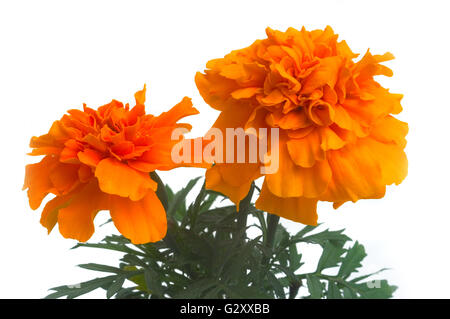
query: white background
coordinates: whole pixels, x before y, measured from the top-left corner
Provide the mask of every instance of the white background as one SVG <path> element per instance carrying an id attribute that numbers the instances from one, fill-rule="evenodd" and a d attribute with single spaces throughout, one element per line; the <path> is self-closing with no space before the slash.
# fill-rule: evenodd
<path id="1" fill-rule="evenodd" d="M 450 55 L 449 34 L 450 28 L 447 1 L 230 1 L 0 1 L 0 147 L 1 151 L 0 164 L 0 298 L 42 298 L 50 287 L 92 279 L 96 273 L 76 268 L 76 264 L 91 262 L 117 264 L 118 254 L 86 249 L 69 250 L 76 241 L 63 239 L 56 229 L 50 236 L 39 223 L 40 211 L 32 211 L 28 206 L 25 192 L 21 191 L 25 165 L 38 159 L 27 157 L 29 137 L 46 133 L 54 120 L 59 119 L 68 108 L 81 108 L 83 101 L 93 108 L 114 99 L 134 103 L 133 94 L 146 83 L 148 88 L 147 111 L 156 115 L 173 106 L 187 94 L 202 114 L 189 119 L 196 126 L 193 135 L 202 135 L 218 115 L 203 102 L 194 84 L 194 72 L 203 70 L 207 61 L 251 44 L 256 38 L 264 38 L 266 26 L 285 31 L 288 27 L 315 29 L 330 25 L 350 46 L 354 52 L 363 53 L 369 48 L 373 54 L 393 53 L 397 59 L 386 64 L 394 70 L 394 77 L 379 80 L 392 91 L 404 94 L 403 104 L 404 112 L 398 117 L 410 124 L 406 151 L 409 159 L 409 175 L 400 186 L 390 187 L 385 198 L 346 204 L 335 212 L 327 202 L 319 205 L 319 221 L 334 229 L 346 228 L 346 233 L 366 246 L 368 254 L 363 271 L 369 271 L 384 267 L 392 268 L 383 275 L 399 287 L 395 298 L 449 298 L 449 232 L 450 217 L 448 205 L 450 190 L 448 123 L 450 115 L 449 94 Z M 178 190 L 188 178 L 204 174 L 200 169 L 177 169 L 176 173 L 162 174 L 166 182 Z M 109 225 L 98 230 L 91 240 L 95 242 L 116 229 Z M 109 216 L 103 212 L 96 222 L 97 226 Z M 291 232 L 302 226 L 287 222 Z M 104 297 L 104 292 L 97 291 L 91 297 Z"/>

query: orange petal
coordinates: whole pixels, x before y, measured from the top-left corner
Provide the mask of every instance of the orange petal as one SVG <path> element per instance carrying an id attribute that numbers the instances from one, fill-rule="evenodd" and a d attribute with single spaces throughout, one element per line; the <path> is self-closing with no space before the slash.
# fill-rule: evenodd
<path id="1" fill-rule="evenodd" d="M 287 148 L 286 143 L 280 143 L 279 168 L 277 172 L 273 174 L 266 175 L 266 180 L 268 187 L 273 194 L 279 197 L 304 197 L 313 198 L 318 196 L 326 190 L 331 177 L 331 170 L 326 160 L 321 161 L 317 161 L 313 167 L 307 168 L 302 167 L 295 164 L 290 157 Z"/>
<path id="2" fill-rule="evenodd" d="M 69 164 L 61 164 L 55 166 L 55 167 L 49 175 L 49 178 L 53 186 L 58 194 L 65 194 L 73 190 L 79 183 L 79 179 L 78 175 L 79 165 Z"/>
<path id="3" fill-rule="evenodd" d="M 144 87 L 143 90 L 141 90 L 135 93 L 135 96 L 136 104 L 144 104 L 145 102 L 146 89 L 146 85 L 144 83 Z"/>
<path id="4" fill-rule="evenodd" d="M 311 126 L 312 123 L 306 115 L 304 110 L 294 110 L 284 115 L 280 112 L 270 113 L 267 118 L 267 123 L 272 126 L 278 127 L 288 130 L 288 129 L 293 130 L 304 128 Z"/>
<path id="5" fill-rule="evenodd" d="M 70 238 L 75 239 L 81 242 L 85 242 L 91 237 L 94 232 L 94 225 L 93 221 L 99 210 L 103 210 L 108 208 L 105 196 L 99 189 L 96 180 L 88 184 L 72 197 L 69 204 L 65 207 L 59 209 L 58 218 L 58 222 L 60 233 L 66 238 Z"/>
<path id="6" fill-rule="evenodd" d="M 306 136 L 300 139 L 296 139 L 292 138 L 287 141 L 287 147 L 289 154 L 290 158 L 294 161 L 295 164 L 304 167 L 311 167 L 315 165 L 316 160 L 323 160 L 325 157 L 325 153 L 320 147 L 320 135 L 316 130 Z"/>
<path id="7" fill-rule="evenodd" d="M 175 124 L 179 120 L 187 116 L 198 114 L 198 110 L 193 107 L 192 103 L 190 98 L 184 97 L 182 101 L 170 109 L 169 111 L 161 113 L 156 119 L 154 127 L 171 126 Z"/>
<path id="8" fill-rule="evenodd" d="M 338 78 L 339 69 L 342 63 L 342 58 L 338 56 L 322 58 L 319 65 L 312 73 L 309 77 L 307 77 L 303 83 L 303 86 L 300 92 L 304 94 L 310 93 L 316 89 L 325 85 L 326 83 L 329 87 L 334 88 Z"/>
<path id="9" fill-rule="evenodd" d="M 233 179 L 227 175 L 226 179 L 222 172 L 231 172 L 235 169 L 229 167 L 228 165 L 234 165 L 232 164 L 217 164 L 207 170 L 205 177 L 205 188 L 213 190 L 222 193 L 230 199 L 236 206 L 238 210 L 239 206 L 239 202 L 248 194 L 251 185 L 254 179 L 250 178 L 246 179 L 242 179 L 238 177 Z"/>
<path id="10" fill-rule="evenodd" d="M 262 88 L 256 87 L 249 87 L 245 88 L 239 89 L 231 93 L 232 97 L 235 99 L 245 99 L 253 97 L 255 94 L 260 93 L 262 92 Z"/>
<path id="11" fill-rule="evenodd" d="M 374 156 L 369 144 L 363 141 L 367 139 L 362 139 L 353 144 L 347 144 L 344 148 L 334 151 L 327 152 L 327 158 L 333 174 L 327 190 L 319 199 L 336 202 L 352 201 L 354 202 L 360 199 L 375 198 L 380 198 L 384 196 L 385 192 L 385 185 L 381 168 L 380 163 Z"/>
<path id="12" fill-rule="evenodd" d="M 127 198 L 116 196 L 111 196 L 110 207 L 110 211 L 113 222 L 122 235 L 130 239 L 133 244 L 144 244 L 150 242 L 155 242 L 160 240 L 165 236 L 167 228 L 167 222 L 164 208 L 156 195 L 154 191 L 148 191 L 146 195 L 139 201 L 133 201 Z"/>
<path id="13" fill-rule="evenodd" d="M 97 136 L 92 135 L 94 134 L 87 134 L 87 135 L 83 137 L 82 141 L 86 143 L 92 147 L 94 149 L 100 152 L 105 152 L 107 149 L 107 144 L 103 141 Z"/>
<path id="14" fill-rule="evenodd" d="M 81 182 L 84 183 L 88 182 L 88 180 L 94 176 L 93 171 L 93 169 L 89 166 L 84 165 L 80 165 L 79 169 L 78 170 L 78 177 Z"/>
<path id="15" fill-rule="evenodd" d="M 58 215 L 59 209 L 66 207 L 69 203 L 70 197 L 66 195 L 61 195 L 63 196 L 58 196 L 49 201 L 45 206 L 41 215 L 40 223 L 47 228 L 49 234 L 56 224 L 58 219 Z"/>
<path id="16" fill-rule="evenodd" d="M 403 148 L 406 144 L 405 136 L 407 135 L 408 131 L 408 124 L 397 119 L 391 116 L 386 116 L 388 117 L 383 118 L 376 122 L 372 128 L 370 135 L 377 140 L 381 142 L 388 143 L 393 142 Z"/>
<path id="17" fill-rule="evenodd" d="M 50 156 L 45 156 L 39 163 L 27 165 L 25 171 L 25 179 L 23 188 L 24 190 L 28 188 L 28 192 L 29 204 L 33 210 L 37 209 L 40 205 L 45 196 L 53 190 L 53 185 L 49 177 L 54 168 L 59 164 L 58 160 Z"/>
<path id="18" fill-rule="evenodd" d="M 149 175 L 135 170 L 113 158 L 107 158 L 99 162 L 94 175 L 98 178 L 100 189 L 104 192 L 110 194 L 129 198 L 134 201 L 142 199 L 150 189 L 156 190 L 158 184 L 152 180 Z"/>
<path id="19" fill-rule="evenodd" d="M 346 144 L 345 141 L 340 138 L 331 128 L 327 127 L 320 129 L 321 140 L 321 144 L 320 145 L 321 149 L 325 151 L 330 150 L 335 150 L 341 148 Z"/>
<path id="20" fill-rule="evenodd" d="M 318 100 L 317 100 L 313 102 L 308 106 L 308 113 L 309 117 L 312 121 L 318 125 L 323 126 L 327 126 L 333 123 L 335 115 L 335 111 L 333 107 L 329 104 L 325 102 Z"/>
<path id="21" fill-rule="evenodd" d="M 308 225 L 317 225 L 317 220 L 318 218 L 316 209 L 318 200 L 316 199 L 310 199 L 302 197 L 292 197 L 288 198 L 278 197 L 271 193 L 265 181 L 260 194 L 260 195 L 255 204 L 256 208 L 282 217 L 290 220 Z"/>
<path id="22" fill-rule="evenodd" d="M 103 155 L 99 152 L 95 150 L 91 149 L 85 149 L 82 151 L 78 152 L 77 157 L 78 155 L 78 158 L 82 163 L 92 167 L 96 167 L 101 160 Z"/>
<path id="23" fill-rule="evenodd" d="M 235 81 L 226 78 L 214 72 L 208 72 L 205 74 L 198 72 L 195 77 L 195 82 L 200 93 L 205 102 L 214 108 L 221 111 L 238 102 L 230 97 L 231 93 L 236 90 L 242 88 L 237 85 Z"/>
<path id="24" fill-rule="evenodd" d="M 394 183 L 397 185 L 401 183 L 407 175 L 408 169 L 408 163 L 406 155 L 402 147 L 394 144 L 386 144 L 378 141 L 368 137 L 365 141 L 369 150 L 370 150 L 374 159 L 378 162 L 381 169 L 383 184 L 389 185 Z"/>

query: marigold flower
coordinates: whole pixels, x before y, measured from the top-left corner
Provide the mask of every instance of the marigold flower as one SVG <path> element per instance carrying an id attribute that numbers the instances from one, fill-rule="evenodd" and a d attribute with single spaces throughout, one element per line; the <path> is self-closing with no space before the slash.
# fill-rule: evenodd
<path id="1" fill-rule="evenodd" d="M 181 127 L 190 129 L 190 125 L 177 123 L 181 118 L 199 113 L 192 105 L 191 100 L 186 97 L 169 111 L 156 116 L 145 114 L 145 85 L 143 90 L 135 93 L 136 105 L 132 108 L 115 100 L 94 110 L 84 105 L 83 111 L 75 109 L 71 110 L 59 120 L 54 122 L 47 134 L 31 139 L 30 145 L 33 149 L 30 155 L 46 155 L 39 163 L 27 165 L 24 187 L 28 192 L 30 207 L 35 210 L 40 206 L 43 199 L 50 193 L 57 195 L 44 206 L 40 222 L 50 232 L 57 223 L 61 234 L 67 238 L 72 238 L 82 242 L 87 241 L 95 231 L 93 221 L 99 210 L 109 210 L 114 224 L 122 234 L 136 244 L 158 241 L 165 236 L 167 225 L 165 211 L 156 194 L 157 184 L 148 173 L 156 170 L 168 170 L 180 165 L 172 162 L 170 154 L 172 146 L 178 141 L 171 141 L 172 130 Z"/>
<path id="2" fill-rule="evenodd" d="M 288 219 L 312 225 L 317 223 L 316 205 L 319 200 L 333 202 L 335 208 L 348 201 L 384 197 L 386 185 L 401 183 L 407 173 L 407 159 L 404 150 L 409 125 L 391 116 L 402 112 L 400 101 L 403 95 L 391 93 L 374 80 L 375 75 L 392 76 L 392 70 L 379 63 L 393 59 L 393 54 L 373 55 L 368 51 L 359 61 L 344 41 L 337 41 L 338 37 L 329 26 L 322 30 L 307 31 L 289 28 L 285 33 L 266 28 L 267 38 L 256 41 L 247 48 L 233 51 L 223 58 L 209 61 L 204 74 L 196 73 L 196 84 L 204 100 L 221 113 L 213 127 L 221 129 L 241 127 L 246 128 L 279 128 L 279 169 L 275 174 L 266 174 L 256 207 Z M 206 175 L 206 187 L 224 193 L 237 204 L 246 195 L 253 180 L 261 176 L 258 164 L 219 164 L 210 168 Z"/>

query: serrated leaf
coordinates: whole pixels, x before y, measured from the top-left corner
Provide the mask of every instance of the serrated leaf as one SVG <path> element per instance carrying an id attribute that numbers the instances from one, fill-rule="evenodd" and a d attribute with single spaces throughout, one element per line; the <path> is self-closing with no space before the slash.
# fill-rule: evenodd
<path id="1" fill-rule="evenodd" d="M 67 298 L 71 299 L 90 292 L 96 289 L 110 284 L 117 276 L 114 275 L 105 277 L 98 278 L 78 284 L 74 285 L 70 285 L 55 287 L 49 290 L 56 290 L 56 292 L 49 295 L 44 298 L 47 299 L 52 299 L 67 296 Z"/>
<path id="2" fill-rule="evenodd" d="M 366 279 L 370 277 L 380 273 L 384 271 L 389 270 L 389 268 L 383 268 L 375 272 L 365 275 L 354 278 L 351 280 L 349 281 L 353 283 L 358 283 L 358 282 Z"/>
<path id="3" fill-rule="evenodd" d="M 360 290 L 361 298 L 370 299 L 387 299 L 392 297 L 397 288 L 396 286 L 392 286 L 388 284 L 387 280 L 375 280 L 373 281 L 364 283 L 358 285 Z"/>
<path id="4" fill-rule="evenodd" d="M 125 276 L 118 276 L 112 283 L 109 288 L 108 288 L 106 293 L 107 299 L 109 299 L 117 293 L 122 287 L 126 278 Z"/>
<path id="5" fill-rule="evenodd" d="M 307 286 L 310 294 L 310 298 L 313 299 L 320 299 L 322 296 L 323 286 L 320 280 L 320 279 L 313 275 L 307 274 L 309 275 L 306 275 Z"/>
<path id="6" fill-rule="evenodd" d="M 163 287 L 161 286 L 161 282 L 158 277 L 157 273 L 151 269 L 145 269 L 144 272 L 144 277 L 147 289 L 147 291 L 153 295 L 157 295 L 159 297 L 163 297 L 164 295 Z"/>
<path id="7" fill-rule="evenodd" d="M 331 241 L 336 242 L 343 245 L 346 241 L 350 241 L 351 239 L 342 232 L 345 230 L 331 231 L 327 230 L 298 239 L 300 240 L 298 241 L 310 243 L 315 243 L 323 246 L 324 245 Z"/>
<path id="8" fill-rule="evenodd" d="M 277 297 L 281 299 L 286 299 L 286 295 L 285 294 L 284 289 L 280 282 L 272 272 L 268 271 L 267 273 L 267 277 Z"/>
<path id="9" fill-rule="evenodd" d="M 123 273 L 123 271 L 122 269 L 106 265 L 94 263 L 86 263 L 88 264 L 83 264 L 77 265 L 81 268 L 96 271 L 102 272 L 117 273 Z"/>
<path id="10" fill-rule="evenodd" d="M 289 241 L 289 234 L 286 229 L 285 227 L 280 224 L 278 224 L 276 229 L 273 243 L 273 247 L 276 248 L 280 246 L 284 246 L 283 247 L 287 245 Z"/>
<path id="11" fill-rule="evenodd" d="M 299 254 L 297 249 L 296 244 L 293 244 L 289 246 L 289 267 L 290 271 L 294 272 L 302 266 L 301 260 L 302 256 L 303 255 Z"/>
<path id="12" fill-rule="evenodd" d="M 130 253 L 138 255 L 145 256 L 142 252 L 138 251 L 126 246 L 121 244 L 105 243 L 78 243 L 78 244 L 71 248 L 71 249 L 80 248 L 78 247 L 98 248 L 105 249 L 122 252 L 126 253 Z"/>
<path id="13" fill-rule="evenodd" d="M 304 227 L 298 232 L 293 236 L 291 237 L 294 239 L 299 239 L 301 238 L 306 234 L 312 231 L 318 227 L 319 227 L 319 225 L 315 226 L 312 226 L 308 225 Z"/>
<path id="14" fill-rule="evenodd" d="M 230 298 L 235 299 L 269 299 L 273 297 L 269 295 L 258 287 L 252 286 L 237 286 L 235 287 L 225 287 L 226 291 L 227 291 Z"/>
<path id="15" fill-rule="evenodd" d="M 358 298 L 358 296 L 355 291 L 347 287 L 344 287 L 343 290 L 343 298 L 348 299 L 353 299 Z"/>
<path id="16" fill-rule="evenodd" d="M 189 181 L 187 185 L 182 189 L 179 192 L 175 193 L 171 201 L 170 201 L 167 213 L 170 216 L 174 216 L 175 212 L 176 212 L 180 205 L 185 205 L 185 199 L 187 195 L 192 189 L 200 178 L 200 176 Z"/>
<path id="17" fill-rule="evenodd" d="M 342 295 L 340 290 L 337 285 L 337 283 L 330 281 L 328 285 L 327 295 L 327 299 L 342 299 Z"/>
<path id="18" fill-rule="evenodd" d="M 318 263 L 317 267 L 316 272 L 319 273 L 324 269 L 329 268 L 336 267 L 341 260 L 341 257 L 345 251 L 341 246 L 338 246 L 330 242 L 328 242 L 323 245 L 323 251 Z"/>
<path id="19" fill-rule="evenodd" d="M 361 267 L 361 262 L 367 255 L 365 251 L 364 246 L 360 244 L 356 241 L 352 247 L 348 249 L 346 254 L 342 261 L 338 274 L 339 277 L 347 278 L 352 273 L 357 271 L 357 269 Z"/>
<path id="20" fill-rule="evenodd" d="M 217 280 L 214 278 L 204 278 L 206 279 L 201 279 L 193 282 L 184 289 L 178 292 L 174 297 L 176 299 L 196 299 L 198 298 L 207 290 L 217 286 Z"/>

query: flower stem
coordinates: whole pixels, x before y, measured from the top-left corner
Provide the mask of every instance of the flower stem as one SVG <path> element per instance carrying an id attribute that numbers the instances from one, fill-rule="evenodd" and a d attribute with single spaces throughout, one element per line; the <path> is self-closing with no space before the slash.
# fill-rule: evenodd
<path id="1" fill-rule="evenodd" d="M 162 204 L 166 212 L 167 212 L 168 208 L 168 197 L 164 183 L 162 181 L 156 171 L 154 171 L 150 173 L 150 177 L 151 177 L 153 181 L 155 181 L 158 185 L 156 192 L 157 197 L 158 197 Z"/>
<path id="2" fill-rule="evenodd" d="M 267 214 L 267 231 L 264 245 L 268 248 L 269 251 L 272 251 L 275 237 L 276 230 L 279 222 L 280 217 L 279 216 L 268 213 Z M 267 255 L 262 258 L 262 265 L 266 266 L 269 263 L 270 259 Z"/>
<path id="3" fill-rule="evenodd" d="M 247 220 L 250 204 L 251 206 L 251 201 L 254 191 L 255 186 L 254 183 L 252 183 L 249 191 L 245 198 L 239 203 L 239 210 L 237 218 L 237 230 L 235 233 L 235 237 L 244 237 L 246 232 Z"/>
<path id="4" fill-rule="evenodd" d="M 267 214 L 267 236 L 265 245 L 270 249 L 274 248 L 273 247 L 276 230 L 279 222 L 280 218 L 279 216 L 268 213 Z"/>

